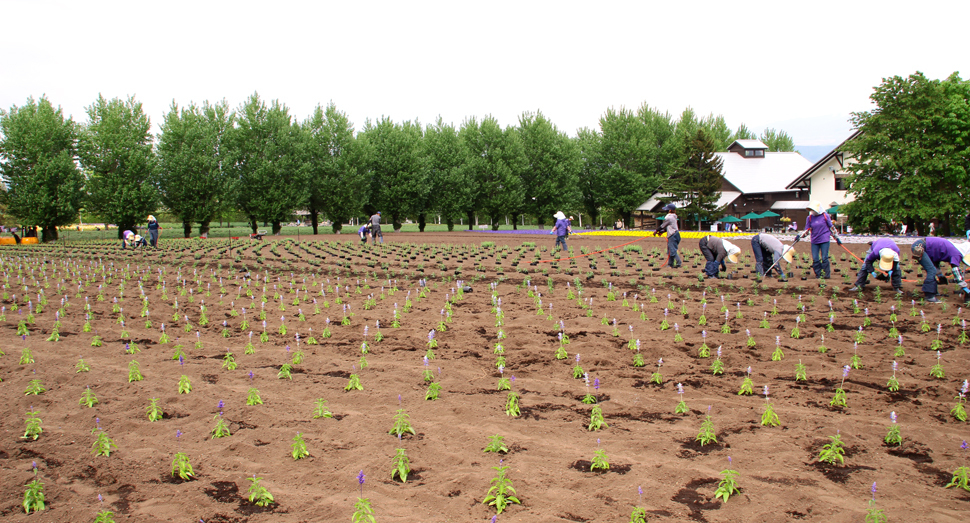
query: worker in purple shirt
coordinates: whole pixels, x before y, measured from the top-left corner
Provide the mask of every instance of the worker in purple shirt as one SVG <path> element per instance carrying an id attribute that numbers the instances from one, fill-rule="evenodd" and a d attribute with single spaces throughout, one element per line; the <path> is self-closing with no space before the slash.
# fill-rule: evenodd
<path id="1" fill-rule="evenodd" d="M 949 263 L 954 279 L 961 287 L 964 301 L 970 301 L 970 290 L 967 283 L 962 276 L 960 268 L 961 262 L 970 265 L 970 257 L 965 257 L 965 253 L 960 250 L 951 242 L 944 238 L 929 237 L 915 241 L 911 248 L 913 257 L 917 259 L 926 273 L 926 278 L 922 286 L 925 302 L 936 303 L 942 301 L 937 297 L 938 291 L 938 283 L 946 284 L 948 280 L 940 273 L 940 263 L 945 261 Z M 942 281 L 937 281 L 938 273 Z"/>
<path id="2" fill-rule="evenodd" d="M 371 224 L 368 220 L 368 222 L 361 226 L 358 230 L 358 234 L 361 240 L 362 245 L 367 243 L 367 239 L 370 234 L 371 228 Z"/>
<path id="3" fill-rule="evenodd" d="M 893 240 L 886 238 L 881 238 L 871 242 L 870 248 L 859 272 L 855 285 L 848 292 L 862 291 L 868 283 L 868 279 L 870 274 L 880 280 L 890 280 L 893 288 L 897 294 L 902 294 L 902 280 L 899 265 L 899 249 Z M 889 274 L 876 274 L 874 264 L 878 260 L 879 269 Z"/>
<path id="4" fill-rule="evenodd" d="M 834 235 L 836 242 L 841 245 L 841 241 L 835 233 L 837 232 L 827 212 L 823 211 L 822 204 L 814 202 L 808 206 L 809 216 L 806 220 L 806 231 L 800 235 L 799 239 L 810 234 L 811 251 L 813 260 L 813 268 L 816 278 L 829 279 L 831 274 L 829 255 L 830 240 Z"/>
<path id="5" fill-rule="evenodd" d="M 556 221 L 554 226 L 550 233 L 556 235 L 556 242 L 554 247 L 554 251 L 561 243 L 563 252 L 567 252 L 566 237 L 571 231 L 569 221 L 563 213 L 560 211 L 554 215 Z"/>

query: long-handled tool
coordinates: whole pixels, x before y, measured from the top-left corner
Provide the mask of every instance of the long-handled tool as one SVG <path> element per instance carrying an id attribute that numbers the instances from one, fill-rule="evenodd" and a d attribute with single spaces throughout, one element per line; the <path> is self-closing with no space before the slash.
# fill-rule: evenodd
<path id="1" fill-rule="evenodd" d="M 765 278 L 771 271 L 783 258 L 786 253 L 794 248 L 795 245 L 801 240 L 802 236 L 797 234 L 791 246 L 786 246 L 786 249 L 784 249 L 781 256 L 776 260 L 775 259 L 773 263 L 764 273 Z"/>

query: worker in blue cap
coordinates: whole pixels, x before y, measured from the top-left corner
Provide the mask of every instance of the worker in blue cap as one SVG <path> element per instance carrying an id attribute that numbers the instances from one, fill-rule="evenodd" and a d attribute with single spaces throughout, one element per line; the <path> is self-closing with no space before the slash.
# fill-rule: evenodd
<path id="1" fill-rule="evenodd" d="M 371 229 L 371 234 L 373 239 L 373 243 L 376 244 L 379 235 L 381 241 L 379 242 L 383 243 L 383 235 L 381 229 L 381 212 L 379 211 L 370 217 L 369 221 Z"/>
<path id="2" fill-rule="evenodd" d="M 961 262 L 970 266 L 970 246 L 965 242 L 960 242 L 962 250 L 948 239 L 936 237 L 929 237 L 915 241 L 911 247 L 913 258 L 918 261 L 926 273 L 926 278 L 922 286 L 925 301 L 932 303 L 940 302 L 938 296 L 938 275 L 944 285 L 948 282 L 942 275 L 940 269 L 940 262 L 947 262 L 950 266 L 953 277 L 961 288 L 964 302 L 970 301 L 970 290 L 967 283 L 962 276 L 960 268 Z"/>
<path id="3" fill-rule="evenodd" d="M 683 263 L 678 251 L 681 238 L 679 231 L 675 204 L 669 203 L 664 208 L 668 213 L 660 224 L 655 232 L 655 236 L 667 233 L 667 253 L 668 257 L 667 262 L 668 266 L 672 268 L 679 268 Z"/>

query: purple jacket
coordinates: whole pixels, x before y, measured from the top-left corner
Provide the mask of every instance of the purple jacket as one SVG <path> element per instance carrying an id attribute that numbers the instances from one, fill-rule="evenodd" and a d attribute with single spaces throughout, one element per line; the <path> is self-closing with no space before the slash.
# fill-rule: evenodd
<path id="1" fill-rule="evenodd" d="M 808 217 L 806 221 L 806 229 L 811 231 L 810 244 L 820 244 L 830 242 L 831 238 L 830 228 L 834 225 L 826 212 L 818 215 Z"/>
<path id="2" fill-rule="evenodd" d="M 879 252 L 883 249 L 888 248 L 895 252 L 898 256 L 900 252 L 899 248 L 892 239 L 885 238 L 881 238 L 873 241 L 871 248 L 867 256 L 864 260 L 864 263 L 871 263 L 877 261 L 879 258 Z"/>
<path id="3" fill-rule="evenodd" d="M 569 226 L 569 221 L 566 219 L 557 219 L 557 220 L 554 226 L 554 231 L 556 236 L 564 236 L 567 234 Z"/>
<path id="4" fill-rule="evenodd" d="M 962 256 L 959 250 L 947 239 L 935 237 L 927 237 L 925 240 L 926 246 L 925 251 L 929 256 L 930 260 L 935 264 L 945 261 L 954 267 L 959 267 L 962 260 Z"/>

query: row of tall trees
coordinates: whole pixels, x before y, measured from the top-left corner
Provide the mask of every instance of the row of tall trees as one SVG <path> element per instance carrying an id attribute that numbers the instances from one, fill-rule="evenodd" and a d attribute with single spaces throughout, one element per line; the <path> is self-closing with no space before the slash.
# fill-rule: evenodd
<path id="1" fill-rule="evenodd" d="M 322 218 L 331 220 L 335 232 L 351 219 L 380 210 L 396 230 L 405 219 L 416 219 L 422 231 L 429 215 L 440 215 L 450 228 L 461 218 L 485 217 L 497 228 L 500 218 L 528 215 L 545 225 L 556 211 L 583 212 L 594 221 L 604 214 L 632 220 L 632 210 L 658 191 L 689 202 L 687 211 L 698 218 L 713 214 L 720 187 L 720 165 L 713 152 L 725 150 L 734 139 L 756 138 L 744 125 L 732 131 L 721 116 L 700 118 L 689 108 L 677 118 L 645 105 L 635 110 L 608 109 L 596 129 L 582 128 L 571 138 L 539 112 L 524 112 L 515 126 L 502 127 L 492 116 L 468 118 L 458 127 L 440 120 L 425 126 L 413 121 L 367 120 L 359 130 L 335 105 L 318 106 L 310 117 L 300 123 L 280 101 L 265 101 L 255 93 L 233 111 L 226 102 L 182 105 L 173 104 L 163 118 L 158 136 L 151 135 L 151 123 L 136 99 L 98 99 L 87 110 L 87 122 L 79 125 L 44 97 L 0 113 L 0 172 L 6 185 L 3 197 L 8 213 L 22 224 L 42 226 L 46 240 L 56 238 L 56 227 L 74 223 L 81 207 L 123 230 L 143 221 L 147 215 L 163 207 L 182 222 L 185 236 L 196 223 L 202 233 L 225 210 L 241 211 L 256 229 L 258 222 L 270 222 L 275 234 L 296 210 L 308 210 L 315 234 Z M 761 137 L 774 150 L 793 150 L 789 135 L 769 129 Z"/>

